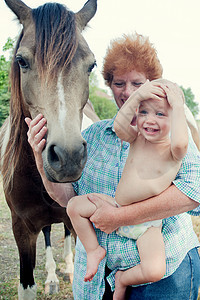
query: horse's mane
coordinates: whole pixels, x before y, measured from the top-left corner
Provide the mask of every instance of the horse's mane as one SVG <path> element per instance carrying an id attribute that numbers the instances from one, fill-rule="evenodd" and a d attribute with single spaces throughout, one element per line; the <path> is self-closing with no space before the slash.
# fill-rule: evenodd
<path id="1" fill-rule="evenodd" d="M 35 40 L 36 46 L 35 53 L 38 66 L 38 70 L 42 83 L 45 77 L 52 81 L 53 80 L 58 71 L 70 63 L 77 49 L 77 39 L 75 17 L 74 13 L 67 10 L 65 6 L 55 3 L 48 3 L 44 5 L 32 10 L 32 17 L 35 24 Z M 20 74 L 20 69 L 15 57 L 24 33 L 22 29 L 15 49 L 13 59 L 11 66 L 10 78 L 11 84 L 10 113 L 10 134 L 7 146 L 3 159 L 3 165 L 1 168 L 4 184 L 4 188 L 7 189 L 12 181 L 13 174 L 22 153 L 24 145 L 24 139 L 27 139 L 26 134 L 27 129 L 25 125 L 24 118 L 30 114 L 25 110 L 24 103 L 20 87 L 21 83 Z M 1 138 L 1 145 L 3 142 Z"/>
<path id="2" fill-rule="evenodd" d="M 49 74 L 51 79 L 55 77 L 53 76 L 57 73 L 58 69 L 62 68 L 68 64 L 72 59 L 76 50 L 77 46 L 76 25 L 75 20 L 75 16 L 73 12 L 67 10 L 65 6 L 57 3 L 49 3 L 32 10 L 32 16 L 35 24 L 36 32 L 36 57 L 39 68 L 40 66 L 39 73 L 43 76 L 45 72 L 45 78 Z"/>

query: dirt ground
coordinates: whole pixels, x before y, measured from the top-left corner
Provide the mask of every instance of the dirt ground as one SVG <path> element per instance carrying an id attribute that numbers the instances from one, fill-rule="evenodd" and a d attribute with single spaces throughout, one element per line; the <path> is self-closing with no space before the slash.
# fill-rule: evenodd
<path id="1" fill-rule="evenodd" d="M 19 259 L 17 247 L 14 238 L 12 231 L 10 211 L 7 205 L 2 192 L 0 189 L 0 299 L 7 300 L 13 300 L 17 299 L 17 290 L 19 282 Z M 63 271 L 65 267 L 62 256 L 63 252 L 63 243 L 64 229 L 63 224 L 54 224 L 52 228 L 52 243 L 54 258 L 57 264 L 57 275 L 59 279 L 60 283 L 60 291 L 57 295 L 49 296 L 45 295 L 44 290 L 44 286 L 46 278 L 45 263 L 45 248 L 43 235 L 41 232 L 38 238 L 37 245 L 37 251 L 36 266 L 34 274 L 35 274 L 35 280 L 37 284 L 37 299 L 54 299 L 58 300 L 64 299 L 73 300 L 71 285 L 68 278 Z"/>

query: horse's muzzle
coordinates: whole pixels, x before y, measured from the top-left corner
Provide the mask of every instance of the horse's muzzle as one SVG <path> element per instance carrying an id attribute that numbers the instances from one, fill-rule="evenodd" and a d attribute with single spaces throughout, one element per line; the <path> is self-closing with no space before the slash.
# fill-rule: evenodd
<path id="1" fill-rule="evenodd" d="M 44 170 L 48 180 L 54 182 L 70 182 L 77 181 L 81 175 L 87 159 L 87 143 L 83 139 L 78 145 L 72 149 L 67 150 L 62 148 L 58 145 L 52 144 L 46 147 L 44 151 L 47 151 L 46 155 L 43 155 Z"/>

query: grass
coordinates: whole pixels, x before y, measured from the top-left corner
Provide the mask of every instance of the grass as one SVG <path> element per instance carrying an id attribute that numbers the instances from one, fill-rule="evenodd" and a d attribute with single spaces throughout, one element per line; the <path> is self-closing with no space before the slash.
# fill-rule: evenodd
<path id="1" fill-rule="evenodd" d="M 1 185 L 0 183 L 0 300 L 18 300 L 19 268 L 19 263 L 18 252 L 17 248 L 12 231 L 10 211 L 4 198 Z M 56 272 L 59 280 L 60 290 L 58 294 L 54 295 L 45 295 L 44 289 L 46 277 L 45 264 L 45 251 L 43 234 L 41 233 L 38 238 L 37 244 L 37 248 L 36 267 L 34 273 L 35 279 L 37 286 L 37 300 L 43 300 L 41 299 L 52 300 L 61 300 L 65 299 L 72 300 L 73 298 L 72 291 L 72 287 L 68 277 L 64 274 L 63 269 L 66 267 L 62 258 L 63 250 L 63 237 L 64 233 L 63 224 L 54 224 L 52 227 L 52 241 L 54 257 L 57 265 L 57 270 Z"/>

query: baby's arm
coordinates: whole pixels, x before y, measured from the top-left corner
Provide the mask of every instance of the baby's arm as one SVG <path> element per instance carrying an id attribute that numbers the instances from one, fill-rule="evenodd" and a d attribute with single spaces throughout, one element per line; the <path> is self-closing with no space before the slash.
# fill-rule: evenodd
<path id="1" fill-rule="evenodd" d="M 128 142 L 131 143 L 135 140 L 138 134 L 137 128 L 132 125 L 136 125 L 136 112 L 139 106 L 140 102 L 145 100 L 154 99 L 159 100 L 159 97 L 163 97 L 166 95 L 160 87 L 160 83 L 158 82 L 151 82 L 147 80 L 143 85 L 134 92 L 132 94 L 129 98 L 120 109 L 115 119 L 114 126 L 115 131 L 118 137 L 123 140 Z"/>
<path id="2" fill-rule="evenodd" d="M 186 154 L 188 145 L 188 132 L 187 123 L 184 110 L 184 97 L 183 93 L 180 88 L 176 84 L 169 82 L 168 82 L 165 88 L 165 90 L 168 102 L 172 109 L 171 120 L 171 151 L 174 158 L 175 159 L 179 161 L 183 159 Z"/>

